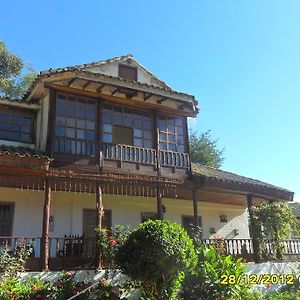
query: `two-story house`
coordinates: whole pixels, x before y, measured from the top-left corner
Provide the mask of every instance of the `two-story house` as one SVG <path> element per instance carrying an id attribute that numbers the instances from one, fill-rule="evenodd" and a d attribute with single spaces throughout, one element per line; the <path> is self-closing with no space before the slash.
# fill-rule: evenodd
<path id="1" fill-rule="evenodd" d="M 203 226 L 203 237 L 207 239 L 216 236 L 234 240 L 249 239 L 247 207 L 257 202 L 279 200 L 290 201 L 294 198 L 292 192 L 263 182 L 205 166 L 191 164 L 189 150 L 187 118 L 196 116 L 198 112 L 197 103 L 194 96 L 174 90 L 138 63 L 131 55 L 127 55 L 98 62 L 45 71 L 39 74 L 22 100 L 0 99 L 0 241 L 11 246 L 21 237 L 35 239 L 35 257 L 42 268 L 57 267 L 61 256 L 93 256 L 95 251 L 95 225 L 109 226 L 118 224 L 136 226 L 148 218 L 163 218 L 180 223 L 187 228 L 192 223 Z M 68 243 L 78 243 L 81 248 L 68 247 Z"/>

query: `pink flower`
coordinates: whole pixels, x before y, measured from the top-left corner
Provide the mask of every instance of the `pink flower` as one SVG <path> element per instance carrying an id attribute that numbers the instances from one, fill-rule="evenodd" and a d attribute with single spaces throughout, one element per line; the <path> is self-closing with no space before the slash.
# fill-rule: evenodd
<path id="1" fill-rule="evenodd" d="M 115 286 L 111 288 L 111 292 L 115 294 L 118 294 L 119 292 L 119 287 Z"/>
<path id="2" fill-rule="evenodd" d="M 67 278 L 71 278 L 73 275 L 73 273 L 71 272 L 66 272 L 65 275 Z"/>
<path id="3" fill-rule="evenodd" d="M 103 278 L 100 282 L 101 284 L 105 286 L 109 286 L 109 284 L 108 280 L 104 279 Z"/>
<path id="4" fill-rule="evenodd" d="M 75 288 L 74 287 L 71 291 L 72 295 L 78 294 L 77 293 L 77 289 Z"/>
<path id="5" fill-rule="evenodd" d="M 268 289 L 272 288 L 271 287 L 271 284 L 270 283 L 266 283 L 264 286 Z"/>

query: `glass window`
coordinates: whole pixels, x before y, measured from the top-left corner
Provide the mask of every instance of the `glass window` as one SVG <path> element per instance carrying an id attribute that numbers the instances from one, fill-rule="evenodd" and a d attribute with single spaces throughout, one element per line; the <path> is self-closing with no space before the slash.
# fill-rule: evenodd
<path id="1" fill-rule="evenodd" d="M 169 117 L 161 116 L 158 124 L 159 128 L 159 132 L 160 144 L 161 149 L 180 152 L 184 152 L 184 120 L 183 118 Z"/>
<path id="2" fill-rule="evenodd" d="M 4 112 L 0 112 L 0 127 L 1 131 L 0 138 L 3 139 L 16 141 L 28 143 L 33 143 L 32 129 L 33 131 L 33 117 L 21 115 L 20 113 Z"/>
<path id="3" fill-rule="evenodd" d="M 132 145 L 133 144 L 139 147 L 146 147 L 153 148 L 152 135 L 152 125 L 151 118 L 147 112 L 134 111 L 123 107 L 117 106 L 111 106 L 105 104 L 103 110 L 103 142 L 111 142 L 116 143 L 116 141 L 120 141 L 124 144 Z M 119 135 L 121 130 L 123 131 L 124 139 Z M 107 137 L 106 133 L 112 133 L 112 136 Z M 120 128 L 117 130 L 112 130 L 112 128 Z"/>
<path id="4" fill-rule="evenodd" d="M 67 96 L 65 95 L 58 95 L 57 98 L 56 123 L 56 130 L 55 151 L 62 153 L 69 153 L 73 154 L 94 156 L 96 152 L 92 150 L 95 149 L 96 139 L 96 132 L 95 127 L 96 117 L 95 113 L 96 109 L 96 105 L 94 101 L 86 99 Z"/>

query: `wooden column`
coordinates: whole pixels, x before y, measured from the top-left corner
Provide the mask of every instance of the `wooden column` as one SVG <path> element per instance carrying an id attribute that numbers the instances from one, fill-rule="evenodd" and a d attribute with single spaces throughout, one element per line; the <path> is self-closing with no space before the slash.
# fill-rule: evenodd
<path id="1" fill-rule="evenodd" d="M 193 204 L 194 220 L 194 226 L 198 226 L 200 225 L 199 222 L 198 205 L 197 197 L 197 193 L 198 189 L 196 188 L 192 190 L 192 198 Z"/>
<path id="2" fill-rule="evenodd" d="M 50 214 L 51 194 L 51 188 L 50 179 L 48 178 L 46 179 L 45 180 L 45 198 L 44 202 L 43 219 L 42 232 L 42 236 L 40 248 L 41 266 L 41 270 L 49 270 L 49 264 L 48 266 L 49 260 L 49 224 Z"/>
<path id="3" fill-rule="evenodd" d="M 161 189 L 158 185 L 156 188 L 157 207 L 157 211 L 158 219 L 164 219 L 164 216 L 162 202 L 162 196 Z"/>
<path id="4" fill-rule="evenodd" d="M 97 210 L 96 217 L 96 224 L 97 228 L 102 228 L 102 222 L 104 210 L 103 205 L 102 193 L 102 189 L 99 183 L 97 183 L 96 186 L 96 212 Z M 101 255 L 100 250 L 97 244 L 96 245 L 95 266 L 96 269 L 101 269 L 102 267 L 102 259 Z"/>
<path id="5" fill-rule="evenodd" d="M 253 196 L 251 195 L 247 195 L 247 203 L 249 215 L 249 230 L 250 236 L 252 239 L 253 244 L 254 260 L 256 263 L 260 262 L 259 251 L 259 244 L 257 239 L 254 233 L 254 228 L 255 228 L 252 210 L 253 206 Z"/>

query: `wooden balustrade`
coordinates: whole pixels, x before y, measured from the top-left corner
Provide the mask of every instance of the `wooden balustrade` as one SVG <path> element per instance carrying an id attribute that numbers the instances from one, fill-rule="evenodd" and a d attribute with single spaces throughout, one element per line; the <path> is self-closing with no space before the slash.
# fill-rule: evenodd
<path id="1" fill-rule="evenodd" d="M 97 247 L 96 238 L 85 238 L 84 236 L 72 235 L 73 236 L 55 237 L 49 238 L 49 265 L 51 269 L 60 269 L 93 268 L 94 266 L 92 262 L 95 258 L 96 248 Z M 6 249 L 11 255 L 15 255 L 20 247 L 25 245 L 28 247 L 33 246 L 33 251 L 29 259 L 30 263 L 26 265 L 28 270 L 37 270 L 39 269 L 41 237 L 4 237 L 0 237 L 0 251 Z M 253 261 L 254 252 L 252 239 L 204 239 L 203 242 L 210 245 L 214 245 L 223 254 L 230 254 L 238 257 L 242 257 L 249 261 Z M 289 240 L 280 241 L 284 247 L 284 255 L 288 260 L 293 259 L 297 259 L 300 255 L 300 239 L 295 239 Z M 273 240 L 266 240 L 265 243 L 267 254 L 275 254 L 275 249 L 273 249 Z"/>
<path id="2" fill-rule="evenodd" d="M 189 154 L 187 153 L 183 153 L 170 151 L 164 150 L 160 150 L 160 161 L 162 166 L 174 166 L 178 167 L 189 168 L 190 163 L 189 160 Z"/>

